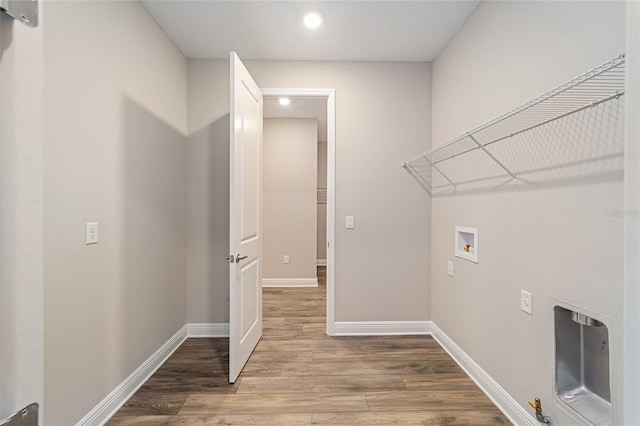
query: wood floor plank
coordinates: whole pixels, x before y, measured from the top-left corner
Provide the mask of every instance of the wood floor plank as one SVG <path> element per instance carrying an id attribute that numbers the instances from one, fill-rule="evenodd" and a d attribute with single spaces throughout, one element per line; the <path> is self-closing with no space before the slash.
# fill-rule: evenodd
<path id="1" fill-rule="evenodd" d="M 309 350 L 277 350 L 273 351 L 266 351 L 256 352 L 250 356 L 253 362 L 311 362 L 313 359 L 313 352 Z"/>
<path id="2" fill-rule="evenodd" d="M 311 425 L 311 418 L 312 414 L 306 413 L 304 414 L 253 414 L 219 415 L 184 415 L 176 416 L 171 424 L 176 425 L 226 425 L 230 426 L 241 425 L 272 426 L 294 426 Z"/>
<path id="3" fill-rule="evenodd" d="M 268 317 L 263 317 L 263 325 L 268 324 L 268 325 L 285 324 L 288 318 L 283 316 L 284 317 L 277 317 L 272 316 Z"/>
<path id="4" fill-rule="evenodd" d="M 158 376 L 154 375 L 145 383 L 144 387 L 145 391 L 161 393 L 185 394 L 196 393 L 236 393 L 239 384 L 230 384 L 227 375 L 218 375 L 210 377 L 200 377 L 186 376 L 182 377 L 164 376 Z"/>
<path id="5" fill-rule="evenodd" d="M 324 324 L 326 327 L 326 319 L 323 311 L 322 315 L 314 316 L 301 317 L 293 316 L 281 317 L 285 324 L 301 323 L 305 323 Z"/>
<path id="6" fill-rule="evenodd" d="M 428 361 L 374 361 L 365 363 L 356 361 L 350 362 L 324 362 L 302 363 L 282 363 L 281 368 L 281 373 L 282 377 L 297 376 L 347 375 L 351 376 L 360 375 L 368 375 L 372 376 L 381 375 L 398 375 L 429 374 L 433 373 Z"/>
<path id="7" fill-rule="evenodd" d="M 223 355 L 228 354 L 229 347 L 228 344 L 228 339 L 214 339 L 205 338 L 201 339 L 186 339 L 183 343 L 173 354 L 169 361 L 181 360 L 185 359 L 192 360 L 196 360 L 202 357 L 209 359 L 217 355 Z"/>
<path id="8" fill-rule="evenodd" d="M 280 351 L 293 350 L 312 350 L 318 347 L 323 342 L 318 340 L 305 338 L 306 339 L 296 339 L 280 341 L 276 341 L 265 339 L 260 340 L 260 341 L 256 347 L 254 353 L 265 351 L 272 351 L 276 350 Z"/>
<path id="9" fill-rule="evenodd" d="M 312 425 L 405 425 L 409 426 L 416 425 L 454 425 L 458 426 L 473 425 L 490 425 L 509 424 L 498 409 L 486 410 L 446 411 L 429 411 L 393 412 L 387 412 L 343 413 L 316 413 L 312 415 Z"/>
<path id="10" fill-rule="evenodd" d="M 303 326 L 303 332 L 302 334 L 303 338 L 310 337 L 316 339 L 320 338 L 321 339 L 327 339 L 331 337 L 326 335 L 326 324 L 322 323 L 304 323 Z"/>
<path id="11" fill-rule="evenodd" d="M 282 364 L 274 362 L 256 362 L 249 360 L 243 369 L 241 373 L 240 377 L 277 377 L 281 376 Z"/>
<path id="12" fill-rule="evenodd" d="M 189 396 L 188 394 L 161 394 L 143 389 L 141 389 L 128 401 L 122 406 L 118 412 L 118 416 L 153 416 L 162 415 L 164 416 L 177 414 Z"/>
<path id="13" fill-rule="evenodd" d="M 344 392 L 385 391 L 389 391 L 394 390 L 399 391 L 407 389 L 402 377 L 397 375 L 387 375 L 383 376 L 325 376 L 261 378 L 249 378 L 243 379 L 238 389 L 237 393 L 283 393 L 304 392 L 311 393 Z"/>
<path id="14" fill-rule="evenodd" d="M 465 374 L 461 367 L 450 358 L 446 359 L 435 360 L 429 361 L 432 369 L 434 373 L 442 374 L 445 373 L 461 374 Z"/>
<path id="15" fill-rule="evenodd" d="M 438 392 L 424 391 L 392 392 L 375 392 L 371 393 L 367 392 L 366 396 L 370 411 L 388 411 L 392 408 L 394 411 L 417 410 L 446 410 L 493 409 L 494 405 L 479 389 L 471 391 L 442 391 Z"/>
<path id="16" fill-rule="evenodd" d="M 423 348 L 429 348 L 437 350 L 442 350 L 437 342 L 430 336 L 354 336 L 352 337 L 338 337 L 334 338 L 334 344 L 350 348 L 363 348 L 380 350 L 389 349 L 399 349 L 412 348 L 416 349 Z"/>
<path id="17" fill-rule="evenodd" d="M 191 366 L 224 367 L 228 365 L 229 355 L 228 350 L 224 352 L 209 352 L 209 349 L 201 349 L 199 354 L 184 353 L 171 358 L 158 369 L 162 370 L 187 366 Z"/>
<path id="18" fill-rule="evenodd" d="M 184 414 L 235 414 L 258 413 L 270 414 L 291 413 L 308 413 L 338 411 L 344 412 L 357 411 L 369 411 L 364 392 L 343 394 L 321 393 L 256 394 L 208 395 L 193 394 L 186 400 L 179 413 Z"/>
<path id="19" fill-rule="evenodd" d="M 302 335 L 303 331 L 303 324 L 289 324 L 281 323 L 279 324 L 267 325 L 263 325 L 263 337 L 270 337 L 277 334 L 278 335 L 293 336 L 293 337 Z"/>
<path id="20" fill-rule="evenodd" d="M 334 348 L 325 350 L 313 350 L 313 361 L 334 361 L 338 360 L 347 361 L 357 361 L 364 362 L 384 360 L 438 360 L 442 359 L 440 354 L 434 354 L 432 349 L 420 348 L 412 348 L 388 350 L 384 349 L 375 351 L 362 349 L 351 349 Z"/>
<path id="21" fill-rule="evenodd" d="M 187 376 L 190 377 L 199 377 L 206 378 L 225 375 L 228 374 L 228 364 L 224 363 L 215 363 L 211 364 L 194 362 L 186 362 L 182 363 L 174 363 L 165 365 L 154 374 L 158 377 L 174 377 L 178 378 Z"/>
<path id="22" fill-rule="evenodd" d="M 414 375 L 404 375 L 402 378 L 407 388 L 412 391 L 425 391 L 454 390 L 473 390 L 477 389 L 477 385 L 465 374 L 447 373 L 442 374 Z"/>
<path id="23" fill-rule="evenodd" d="M 299 337 L 303 336 L 303 328 L 302 324 L 278 324 L 280 325 L 266 326 L 263 327 L 263 333 L 262 340 L 294 340 Z"/>
<path id="24" fill-rule="evenodd" d="M 333 337 L 329 336 L 324 340 L 304 338 L 281 341 L 277 341 L 261 340 L 256 348 L 256 351 L 271 350 L 314 350 L 344 348 L 359 349 L 372 351 L 375 350 L 399 350 L 408 348 L 419 349 L 436 349 L 440 355 L 442 350 L 434 339 L 428 336 L 420 337 L 416 337 L 396 336 L 398 339 L 389 339 L 384 336 Z"/>
<path id="25" fill-rule="evenodd" d="M 237 393 L 289 393 L 302 392 L 307 393 L 314 392 L 316 388 L 315 377 L 297 377 L 293 378 L 289 377 L 246 377 L 241 380 Z"/>
<path id="26" fill-rule="evenodd" d="M 172 421 L 176 418 L 172 415 L 166 416 L 137 416 L 116 416 L 109 420 L 106 425 L 109 426 L 166 426 L 176 424 Z"/>

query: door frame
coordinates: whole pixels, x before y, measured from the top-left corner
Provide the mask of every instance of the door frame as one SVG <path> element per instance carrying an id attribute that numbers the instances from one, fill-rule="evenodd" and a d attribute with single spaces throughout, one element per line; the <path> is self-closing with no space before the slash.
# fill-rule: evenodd
<path id="1" fill-rule="evenodd" d="M 5 418 L 33 402 L 39 403 L 39 424 L 43 423 L 44 377 L 44 251 L 43 247 L 44 229 L 44 122 L 43 25 L 32 28 L 16 22 L 0 11 L 0 26 L 5 50 L 0 56 L 0 66 L 3 70 L 0 80 L 0 120 L 3 124 L 0 139 L 0 369 L 3 384 L 0 388 L 0 420 Z M 42 13 L 42 2 L 38 2 L 38 13 Z"/>
<path id="2" fill-rule="evenodd" d="M 335 177 L 336 165 L 336 140 L 335 136 L 336 122 L 336 110 L 335 89 L 286 88 L 261 88 L 264 97 L 288 97 L 292 98 L 299 97 L 326 99 L 327 103 L 327 245 L 326 288 L 326 333 L 331 336 L 335 335 L 335 205 L 336 181 Z"/>
<path id="3" fill-rule="evenodd" d="M 624 246 L 624 274 L 623 289 L 624 293 L 623 320 L 623 346 L 622 409 L 614 411 L 614 421 L 618 413 L 622 414 L 622 418 L 616 418 L 620 423 L 634 424 L 640 421 L 640 406 L 636 403 L 640 391 L 640 367 L 637 360 L 640 355 L 640 314 L 638 308 L 640 304 L 640 291 L 638 284 L 640 277 L 640 245 L 637 240 L 640 235 L 640 224 L 637 216 L 640 209 L 640 150 L 638 143 L 640 136 L 640 126 L 635 118 L 640 110 L 640 96 L 638 96 L 640 63 L 640 5 L 636 2 L 626 2 L 626 46 L 625 50 L 627 54 L 625 75 L 626 79 L 625 96 L 625 146 L 624 209 L 625 213 Z"/>

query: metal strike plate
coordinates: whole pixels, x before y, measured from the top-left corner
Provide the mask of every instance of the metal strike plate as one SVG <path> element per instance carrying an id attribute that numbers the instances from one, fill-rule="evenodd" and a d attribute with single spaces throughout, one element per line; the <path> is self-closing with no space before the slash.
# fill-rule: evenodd
<path id="1" fill-rule="evenodd" d="M 27 406 L 18 412 L 7 418 L 0 421 L 0 426 L 38 426 L 38 403 L 32 403 Z"/>
<path id="2" fill-rule="evenodd" d="M 6 13 L 6 14 L 30 27 L 38 27 L 38 0 L 0 0 L 0 10 Z"/>

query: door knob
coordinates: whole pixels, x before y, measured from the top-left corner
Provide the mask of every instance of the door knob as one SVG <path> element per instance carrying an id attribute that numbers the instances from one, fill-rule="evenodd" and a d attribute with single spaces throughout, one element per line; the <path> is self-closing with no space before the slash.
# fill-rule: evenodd
<path id="1" fill-rule="evenodd" d="M 235 260 L 236 263 L 238 263 L 242 260 L 244 260 L 248 258 L 248 256 L 244 255 L 246 256 L 242 256 L 239 254 L 237 254 Z"/>

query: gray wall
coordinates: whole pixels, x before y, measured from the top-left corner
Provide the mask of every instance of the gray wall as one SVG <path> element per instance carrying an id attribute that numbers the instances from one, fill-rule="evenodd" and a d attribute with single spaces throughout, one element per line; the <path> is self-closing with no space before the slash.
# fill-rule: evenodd
<path id="1" fill-rule="evenodd" d="M 227 61 L 200 61 L 188 60 L 188 132 L 187 157 L 187 294 L 189 323 L 229 323 L 229 267 L 225 257 L 229 255 L 229 66 Z"/>
<path id="2" fill-rule="evenodd" d="M 434 198 L 432 203 L 432 313 L 434 322 L 446 333 L 522 405 L 530 412 L 526 401 L 540 395 L 546 412 L 558 424 L 577 424 L 553 402 L 553 341 L 552 308 L 554 299 L 565 301 L 608 318 L 612 359 L 612 393 L 616 404 L 616 414 L 620 414 L 622 361 L 622 300 L 623 218 L 606 216 L 606 210 L 623 209 L 622 174 L 618 172 L 592 179 L 585 175 L 561 182 L 553 179 L 541 185 L 519 185 L 510 189 Z M 433 141 L 436 146 L 624 52 L 624 2 L 483 2 L 433 64 Z M 481 244 L 478 265 L 453 257 L 454 225 L 478 227 Z M 519 298 L 521 288 L 533 292 L 533 317 L 521 312 Z M 537 155 L 522 145 L 512 156 L 522 158 Z M 447 260 L 453 260 L 455 278 L 447 277 Z"/>
<path id="3" fill-rule="evenodd" d="M 316 269 L 317 159 L 317 119 L 291 119 L 281 118 L 279 119 L 264 119 L 263 132 L 263 223 L 264 230 L 263 251 L 263 279 L 316 279 Z M 289 263 L 285 264 L 283 260 L 285 255 L 289 256 Z"/>
<path id="4" fill-rule="evenodd" d="M 326 261 L 327 257 L 327 207 L 326 200 L 327 194 L 326 190 L 327 186 L 327 145 L 326 141 L 318 141 L 317 150 L 317 156 L 318 160 L 317 167 L 317 175 L 318 189 L 322 189 L 324 192 L 318 192 L 317 215 L 317 259 Z"/>
<path id="5" fill-rule="evenodd" d="M 43 403 L 43 297 L 42 261 L 43 183 L 42 179 L 43 143 L 43 27 L 30 28 L 0 12 L 0 304 L 0 418 L 5 418 L 32 402 Z"/>
<path id="6" fill-rule="evenodd" d="M 138 2 L 97 2 L 45 2 L 45 214 L 44 218 L 45 276 L 45 380 L 46 425 L 70 425 L 78 421 L 186 323 L 186 199 L 187 61 Z M 99 244 L 84 245 L 86 221 L 99 221 Z"/>
<path id="7" fill-rule="evenodd" d="M 337 115 L 336 128 L 336 312 L 336 321 L 356 321 L 429 320 L 429 219 L 424 214 L 430 210 L 428 198 L 399 165 L 401 161 L 430 147 L 430 116 L 431 65 L 424 63 L 373 63 L 249 61 L 245 64 L 261 88 L 336 88 Z M 188 314 L 189 322 L 228 323 L 228 273 L 224 258 L 228 253 L 227 231 L 228 215 L 228 120 L 229 78 L 227 61 L 189 60 L 188 223 Z M 345 215 L 354 215 L 356 229 L 344 230 Z"/>

